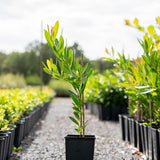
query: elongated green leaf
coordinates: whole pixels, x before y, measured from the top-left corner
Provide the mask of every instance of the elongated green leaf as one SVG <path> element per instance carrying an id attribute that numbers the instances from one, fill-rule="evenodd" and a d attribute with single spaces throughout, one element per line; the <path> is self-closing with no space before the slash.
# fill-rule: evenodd
<path id="1" fill-rule="evenodd" d="M 135 18 L 133 22 L 136 27 L 139 27 L 139 22 L 137 18 Z"/>
<path id="2" fill-rule="evenodd" d="M 80 110 L 78 107 L 72 107 L 79 115 L 81 111 Z"/>
<path id="3" fill-rule="evenodd" d="M 81 133 L 79 128 L 75 128 L 75 131 L 78 132 L 79 135 Z"/>
<path id="4" fill-rule="evenodd" d="M 79 101 L 79 97 L 73 92 L 70 90 L 69 89 L 69 93 L 70 93 L 73 100 L 78 107 L 82 105 L 81 101 Z"/>
<path id="5" fill-rule="evenodd" d="M 47 30 L 45 30 L 45 37 L 47 41 L 51 48 L 53 47 L 53 41 L 52 43 L 50 35 Z"/>
<path id="6" fill-rule="evenodd" d="M 141 94 L 145 94 L 155 91 L 157 89 L 150 89 L 140 92 L 138 92 L 137 95 Z"/>
<path id="7" fill-rule="evenodd" d="M 53 36 L 53 40 L 55 40 L 56 39 L 59 27 L 59 22 L 58 20 L 55 24 L 53 31 L 54 35 Z"/>
<path id="8" fill-rule="evenodd" d="M 81 76 L 82 75 L 86 72 L 84 71 L 87 71 L 88 66 L 88 62 L 84 67 L 82 71 L 82 72 Z"/>
<path id="9" fill-rule="evenodd" d="M 156 32 L 154 28 L 154 26 L 150 25 L 152 26 L 150 26 L 147 28 L 148 32 L 152 37 Z"/>
<path id="10" fill-rule="evenodd" d="M 44 72 L 46 72 L 48 74 L 52 75 L 52 73 L 49 69 L 45 68 L 43 68 Z"/>
<path id="11" fill-rule="evenodd" d="M 79 125 L 79 124 L 76 119 L 70 116 L 69 117 L 78 127 Z"/>
<path id="12" fill-rule="evenodd" d="M 149 88 L 149 86 L 137 86 L 134 88 L 139 89 Z"/>
<path id="13" fill-rule="evenodd" d="M 80 120 L 80 117 L 79 112 L 73 111 L 75 112 L 73 112 L 75 116 L 77 119 L 78 120 Z"/>

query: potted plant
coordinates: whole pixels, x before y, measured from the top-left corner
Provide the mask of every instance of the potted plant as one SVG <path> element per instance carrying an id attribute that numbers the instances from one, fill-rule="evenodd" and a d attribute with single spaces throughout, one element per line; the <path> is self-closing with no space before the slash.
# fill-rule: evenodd
<path id="1" fill-rule="evenodd" d="M 59 27 L 59 22 L 57 21 L 53 28 L 52 26 L 50 31 L 48 26 L 48 30 L 45 30 L 45 37 L 48 43 L 56 56 L 56 64 L 55 62 L 54 64 L 52 59 L 48 59 L 45 65 L 43 62 L 44 67 L 44 71 L 48 74 L 52 75 L 52 77 L 60 80 L 64 80 L 68 82 L 72 85 L 73 89 L 73 91 L 69 90 L 69 92 L 73 101 L 73 115 L 75 116 L 69 116 L 69 117 L 75 125 L 76 125 L 75 130 L 78 134 L 79 135 L 68 135 L 65 137 L 66 155 L 66 160 L 93 160 L 94 149 L 95 137 L 94 135 L 85 135 L 85 129 L 87 125 L 88 120 L 85 120 L 84 96 L 84 91 L 89 77 L 92 73 L 91 64 L 86 64 L 83 68 L 83 56 L 82 54 L 81 64 L 79 64 L 79 60 L 74 57 L 73 51 L 68 49 L 67 45 L 64 44 L 64 40 L 62 35 L 61 34 L 58 40 L 57 35 Z M 59 65 L 60 69 L 59 71 L 57 65 Z"/>

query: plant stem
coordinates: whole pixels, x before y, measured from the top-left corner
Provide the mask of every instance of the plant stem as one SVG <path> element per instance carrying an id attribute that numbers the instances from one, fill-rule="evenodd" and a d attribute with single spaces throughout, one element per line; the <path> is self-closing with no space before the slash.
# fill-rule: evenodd
<path id="1" fill-rule="evenodd" d="M 137 119 L 140 120 L 140 104 L 138 100 L 137 103 Z"/>
<path id="2" fill-rule="evenodd" d="M 85 115 L 84 111 L 85 113 L 84 102 L 84 91 L 82 94 L 82 119 L 83 133 L 83 137 L 85 137 Z M 81 55 L 81 64 L 83 70 L 83 52 Z M 82 85 L 83 83 L 83 73 L 82 75 Z"/>
<path id="3" fill-rule="evenodd" d="M 150 98 L 149 104 L 150 112 L 150 124 L 152 127 L 152 107 L 153 105 L 151 97 Z"/>

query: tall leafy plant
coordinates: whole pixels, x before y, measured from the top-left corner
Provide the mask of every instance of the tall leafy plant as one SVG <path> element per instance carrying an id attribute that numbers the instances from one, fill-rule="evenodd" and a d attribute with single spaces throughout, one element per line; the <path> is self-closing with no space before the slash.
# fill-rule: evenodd
<path id="1" fill-rule="evenodd" d="M 69 116 L 69 117 L 73 122 L 76 126 L 74 131 L 77 131 L 79 135 L 83 135 L 84 138 L 85 134 L 85 128 L 87 124 L 88 121 L 85 120 L 85 116 L 84 112 L 85 112 L 83 100 L 84 98 L 84 90 L 86 86 L 88 79 L 92 72 L 91 65 L 87 63 L 83 68 L 83 63 L 79 65 L 79 60 L 75 58 L 72 49 L 68 49 L 67 44 L 65 45 L 63 36 L 61 34 L 59 38 L 57 38 L 57 35 L 59 27 L 59 22 L 57 21 L 54 26 L 50 30 L 48 25 L 48 30 L 45 30 L 45 37 L 48 43 L 56 56 L 57 60 L 54 64 L 52 59 L 48 59 L 46 63 L 47 64 L 43 63 L 44 67 L 44 71 L 49 74 L 53 76 L 52 77 L 57 79 L 64 80 L 70 83 L 74 89 L 74 91 L 68 90 L 71 95 L 73 102 L 73 115 L 75 116 Z M 57 65 L 61 66 L 60 67 L 60 70 L 58 70 Z M 82 63 L 83 61 L 83 54 L 82 56 Z"/>
<path id="2" fill-rule="evenodd" d="M 124 55 L 119 54 L 119 58 L 115 59 L 107 59 L 112 61 L 117 62 L 117 66 L 122 70 L 127 73 L 126 83 L 124 84 L 120 84 L 127 88 L 131 94 L 132 98 L 138 101 L 137 110 L 139 110 L 141 104 L 142 107 L 145 112 L 147 120 L 150 120 L 150 124 L 152 120 L 156 120 L 159 116 L 160 115 L 159 108 L 159 99 L 160 101 L 159 92 L 160 85 L 159 81 L 160 57 L 160 35 L 159 35 L 157 30 L 160 29 L 160 17 L 157 17 L 156 20 L 157 24 L 156 28 L 155 26 L 151 25 L 146 28 L 139 25 L 139 22 L 137 18 L 133 21 L 133 25 L 129 20 L 125 20 L 126 24 L 127 25 L 135 28 L 143 32 L 144 32 L 144 36 L 142 40 L 138 40 L 144 52 L 141 57 L 136 58 L 138 59 L 133 59 L 132 61 Z M 148 114 L 150 111 L 150 115 Z"/>

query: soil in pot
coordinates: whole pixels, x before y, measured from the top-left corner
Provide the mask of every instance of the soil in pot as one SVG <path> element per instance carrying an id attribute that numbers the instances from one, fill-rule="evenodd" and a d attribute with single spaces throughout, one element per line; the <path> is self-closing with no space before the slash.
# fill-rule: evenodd
<path id="1" fill-rule="evenodd" d="M 84 137 L 77 135 L 67 135 L 65 138 L 66 155 L 66 160 L 93 160 L 94 154 L 95 137 L 94 135 L 87 135 Z"/>

